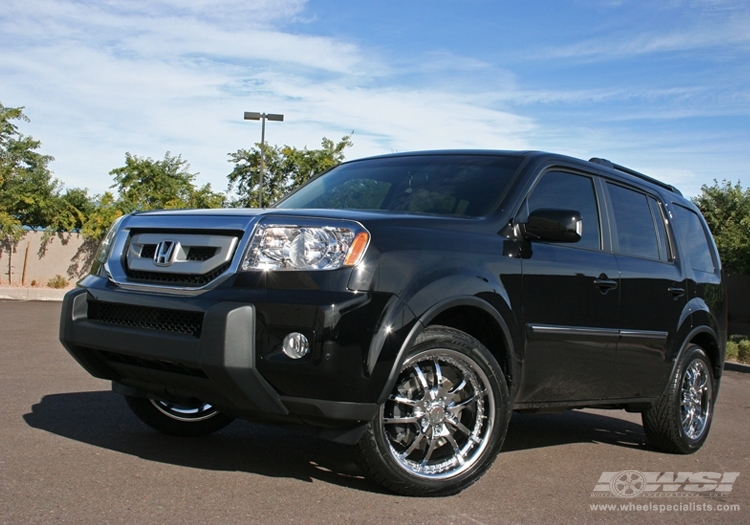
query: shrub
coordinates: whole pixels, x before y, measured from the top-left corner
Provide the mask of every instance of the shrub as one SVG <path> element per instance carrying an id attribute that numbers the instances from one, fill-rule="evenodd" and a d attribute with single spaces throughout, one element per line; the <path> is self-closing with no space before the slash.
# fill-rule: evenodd
<path id="1" fill-rule="evenodd" d="M 68 280 L 62 276 L 58 274 L 47 282 L 47 286 L 51 288 L 60 289 L 65 288 L 68 284 Z"/>
<path id="2" fill-rule="evenodd" d="M 731 340 L 727 342 L 726 349 L 726 360 L 731 361 L 737 361 L 738 359 L 739 346 L 737 342 Z"/>
<path id="3" fill-rule="evenodd" d="M 738 354 L 737 358 L 739 362 L 744 363 L 750 363 L 750 340 L 746 339 L 738 343 Z"/>

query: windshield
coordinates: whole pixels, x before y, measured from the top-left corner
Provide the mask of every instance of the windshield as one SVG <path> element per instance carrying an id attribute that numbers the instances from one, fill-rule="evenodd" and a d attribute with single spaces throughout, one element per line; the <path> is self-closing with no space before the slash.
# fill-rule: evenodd
<path id="1" fill-rule="evenodd" d="M 373 159 L 344 164 L 311 181 L 275 206 L 275 208 L 386 210 L 470 217 L 484 216 L 494 209 L 522 159 L 518 157 L 491 155 L 447 155 L 421 155 Z"/>

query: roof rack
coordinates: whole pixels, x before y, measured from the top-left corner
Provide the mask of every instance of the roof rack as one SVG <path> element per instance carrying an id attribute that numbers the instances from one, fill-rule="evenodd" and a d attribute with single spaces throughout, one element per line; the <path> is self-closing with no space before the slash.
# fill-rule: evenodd
<path id="1" fill-rule="evenodd" d="M 677 188 L 673 186 L 626 167 L 616 164 L 615 164 L 608 160 L 594 157 L 588 161 L 597 164 L 626 173 L 659 186 L 679 195 L 682 196 L 682 193 Z"/>

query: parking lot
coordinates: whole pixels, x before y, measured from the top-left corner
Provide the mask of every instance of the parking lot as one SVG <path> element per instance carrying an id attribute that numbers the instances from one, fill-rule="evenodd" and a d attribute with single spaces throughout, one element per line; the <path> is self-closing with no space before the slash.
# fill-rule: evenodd
<path id="1" fill-rule="evenodd" d="M 711 435 L 705 447 L 694 455 L 680 456 L 653 452 L 645 443 L 639 415 L 616 411 L 586 410 L 554 415 L 514 415 L 503 451 L 482 480 L 457 496 L 442 498 L 410 498 L 390 495 L 363 478 L 348 447 L 322 441 L 291 430 L 238 421 L 216 434 L 204 438 L 182 439 L 157 434 L 137 420 L 106 382 L 92 378 L 70 357 L 57 340 L 60 302 L 0 301 L 0 394 L 4 401 L 0 410 L 0 524 L 40 523 L 155 524 L 396 523 L 483 524 L 516 523 L 750 523 L 750 373 L 725 371 Z M 729 492 L 691 492 L 681 489 L 652 497 L 593 497 L 594 489 L 604 472 L 740 473 Z M 614 509 L 595 506 L 613 503 Z"/>

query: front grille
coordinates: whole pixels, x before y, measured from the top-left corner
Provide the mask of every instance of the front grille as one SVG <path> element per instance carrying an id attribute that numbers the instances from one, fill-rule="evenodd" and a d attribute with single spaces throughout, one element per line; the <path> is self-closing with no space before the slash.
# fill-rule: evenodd
<path id="1" fill-rule="evenodd" d="M 157 244 L 150 244 L 148 245 L 144 245 L 141 251 L 140 257 L 145 258 L 153 258 L 155 255 L 156 248 Z"/>
<path id="2" fill-rule="evenodd" d="M 190 247 L 187 256 L 187 260 L 196 261 L 204 261 L 209 259 L 214 256 L 217 252 L 219 248 L 213 247 Z"/>
<path id="3" fill-rule="evenodd" d="M 201 368 L 183 363 L 178 363 L 161 360 L 151 359 L 100 350 L 91 350 L 96 354 L 104 361 L 110 363 L 121 364 L 154 370 L 167 372 L 195 377 L 207 378 L 206 374 Z"/>
<path id="4" fill-rule="evenodd" d="M 88 319 L 99 323 L 149 329 L 190 335 L 199 338 L 202 330 L 203 312 L 198 312 L 177 310 L 110 303 L 94 301 L 89 301 L 88 306 Z"/>
<path id="5" fill-rule="evenodd" d="M 165 284 L 176 286 L 193 287 L 200 287 L 209 283 L 227 270 L 232 262 L 228 262 L 210 272 L 202 275 L 167 273 L 142 271 L 126 269 L 126 273 L 130 280 L 144 283 Z"/>
<path id="6" fill-rule="evenodd" d="M 195 261 L 205 261 L 216 255 L 218 248 L 209 246 L 204 247 L 190 247 L 186 256 L 186 260 Z M 156 244 L 148 244 L 143 246 L 140 253 L 140 257 L 150 259 L 154 257 L 156 252 Z"/>

